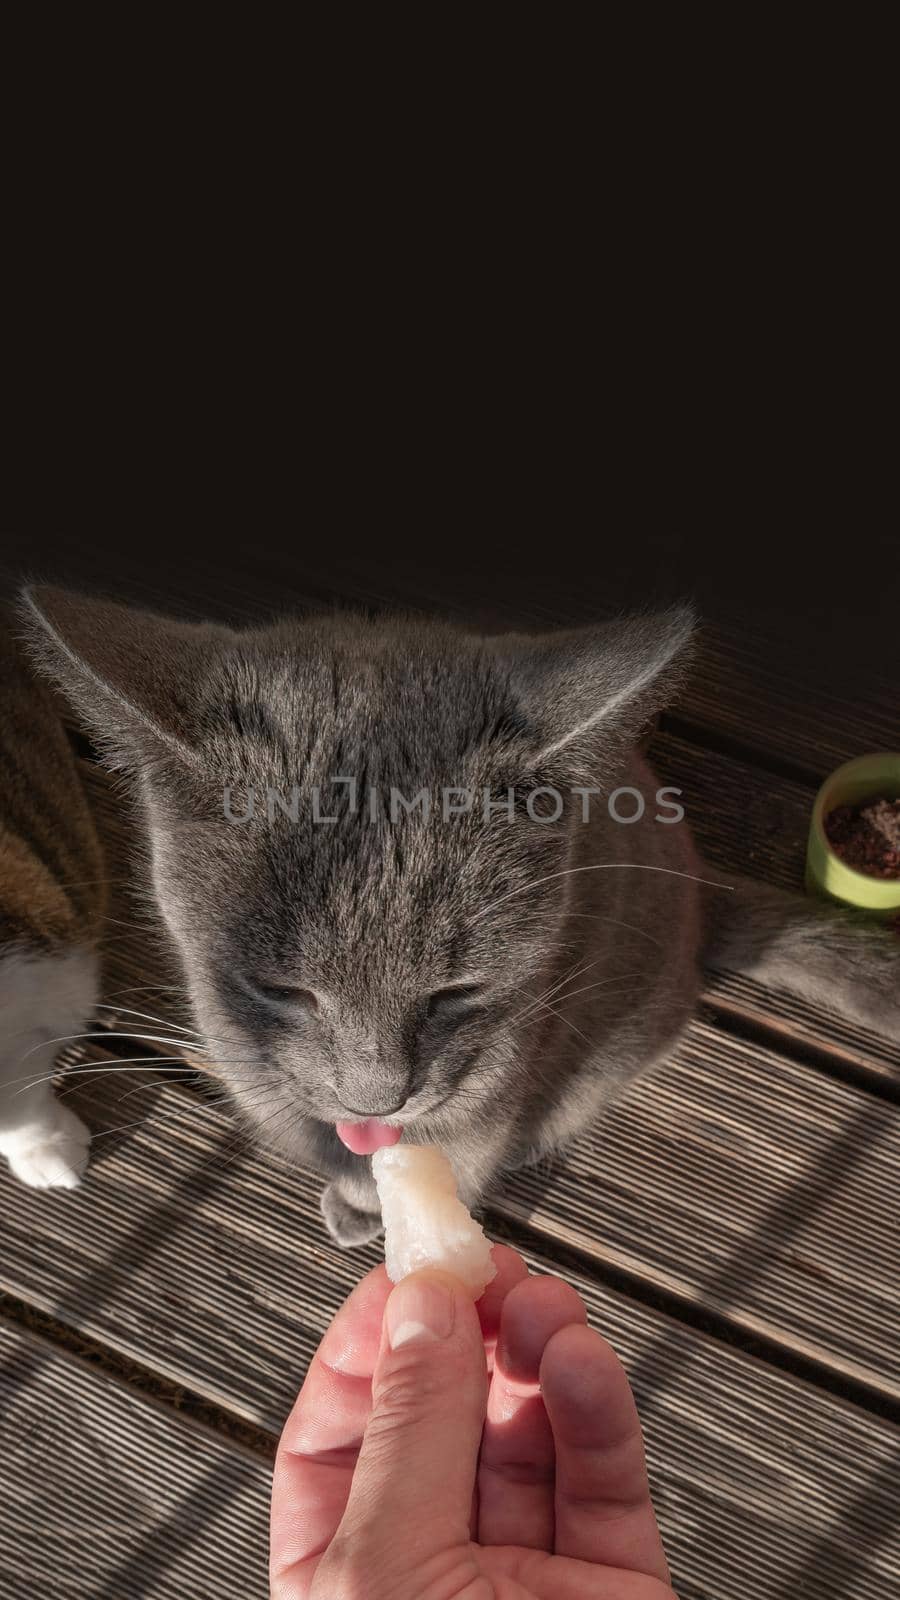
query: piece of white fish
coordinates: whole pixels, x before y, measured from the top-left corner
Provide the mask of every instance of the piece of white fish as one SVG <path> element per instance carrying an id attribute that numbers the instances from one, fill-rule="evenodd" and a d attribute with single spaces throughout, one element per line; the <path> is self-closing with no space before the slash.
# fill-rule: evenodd
<path id="1" fill-rule="evenodd" d="M 436 1147 L 401 1143 L 377 1150 L 372 1157 L 372 1169 L 379 1195 L 385 1230 L 385 1251 L 387 1274 L 394 1283 L 424 1267 L 443 1269 L 462 1279 L 476 1300 L 496 1274 L 487 1239 L 458 1196 L 456 1182 L 450 1160 Z"/>

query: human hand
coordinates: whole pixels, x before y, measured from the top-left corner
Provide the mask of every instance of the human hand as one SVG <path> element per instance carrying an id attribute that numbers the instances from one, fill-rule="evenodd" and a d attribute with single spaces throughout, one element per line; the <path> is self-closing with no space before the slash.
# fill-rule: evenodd
<path id="1" fill-rule="evenodd" d="M 393 1289 L 382 1266 L 367 1275 L 344 1303 L 321 1343 L 280 1441 L 273 1488 L 271 1562 L 273 1600 L 675 1600 L 649 1494 L 639 1421 L 626 1375 L 609 1345 L 586 1325 L 586 1310 L 575 1290 L 556 1278 L 531 1278 L 520 1256 L 500 1244 L 492 1250 L 499 1273 L 476 1306 L 454 1277 L 429 1271 L 415 1274 Z"/>

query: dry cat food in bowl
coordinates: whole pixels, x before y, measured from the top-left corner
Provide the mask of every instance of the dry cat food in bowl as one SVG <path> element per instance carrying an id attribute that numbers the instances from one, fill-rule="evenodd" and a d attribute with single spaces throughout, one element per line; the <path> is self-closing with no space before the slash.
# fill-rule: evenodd
<path id="1" fill-rule="evenodd" d="M 900 913 L 900 752 L 863 756 L 840 766 L 821 786 L 814 805 L 808 843 L 806 881 L 809 889 L 893 922 Z"/>

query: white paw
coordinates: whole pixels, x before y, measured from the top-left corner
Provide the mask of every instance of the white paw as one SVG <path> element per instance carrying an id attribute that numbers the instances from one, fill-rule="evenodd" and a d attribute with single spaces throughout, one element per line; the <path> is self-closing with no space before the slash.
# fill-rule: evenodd
<path id="1" fill-rule="evenodd" d="M 30 1187 L 72 1189 L 78 1187 L 88 1164 L 90 1132 L 80 1118 L 68 1108 L 54 1100 L 42 1122 L 13 1133 L 6 1133 L 0 1140 L 0 1152 L 7 1157 L 11 1171 L 18 1179 Z"/>

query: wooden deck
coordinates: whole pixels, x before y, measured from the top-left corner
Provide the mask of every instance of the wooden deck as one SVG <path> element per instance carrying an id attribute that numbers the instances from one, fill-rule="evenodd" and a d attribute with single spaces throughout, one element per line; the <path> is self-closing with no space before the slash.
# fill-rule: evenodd
<path id="1" fill-rule="evenodd" d="M 564 1271 L 629 1367 L 644 1422 L 656 1502 L 680 1600 L 890 1600 L 900 1592 L 900 1250 L 898 1243 L 900 1046 L 724 973 L 709 985 L 699 1014 L 674 1056 L 552 1166 L 517 1175 L 492 1200 L 487 1231 L 516 1244 L 537 1271 Z M 103 1600 L 251 1600 L 264 1596 L 268 1479 L 276 1438 L 322 1329 L 378 1248 L 347 1254 L 332 1247 L 318 1215 L 319 1179 L 249 1147 L 199 1082 L 158 1083 L 152 1070 L 125 1071 L 144 1047 L 112 1034 L 68 1053 L 69 1064 L 124 1069 L 74 1076 L 64 1089 L 96 1134 L 89 1182 L 75 1196 L 29 1193 L 0 1174 L 5 1223 L 0 1262 L 0 1380 L 2 1407 L 0 1595 Z M 876 678 L 846 696 L 818 689 L 814 667 L 788 670 L 764 635 L 719 624 L 708 631 L 688 696 L 656 736 L 650 754 L 667 780 L 683 787 L 689 817 L 709 861 L 789 887 L 801 883 L 807 820 L 816 782 L 841 760 L 868 749 L 900 747 L 896 685 Z M 167 982 L 166 954 L 157 931 L 122 893 L 109 934 L 106 996 L 142 1008 L 135 986 Z M 127 874 L 133 821 L 116 787 L 85 757 L 114 872 Z M 531 623 L 556 617 L 550 599 Z M 145 1009 L 165 1016 L 158 990 Z"/>

